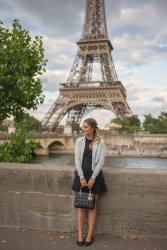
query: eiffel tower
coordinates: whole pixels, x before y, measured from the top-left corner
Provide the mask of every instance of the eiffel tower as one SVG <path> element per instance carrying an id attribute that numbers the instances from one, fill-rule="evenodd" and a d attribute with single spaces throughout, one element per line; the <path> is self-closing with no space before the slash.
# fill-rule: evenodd
<path id="1" fill-rule="evenodd" d="M 59 88 L 60 92 L 58 97 L 44 117 L 42 121 L 42 125 L 44 130 L 54 131 L 64 116 L 67 115 L 66 124 L 70 124 L 72 126 L 72 130 L 78 130 L 81 119 L 92 110 L 101 109 L 106 109 L 111 111 L 118 117 L 122 119 L 133 114 L 126 100 L 126 91 L 123 85 L 119 80 L 115 69 L 111 53 L 113 49 L 113 47 L 108 37 L 105 8 L 105 0 L 87 0 L 83 30 L 81 38 L 77 43 L 78 49 L 71 71 L 65 83 L 60 83 Z M 93 79 L 93 74 L 97 76 L 98 75 L 99 79 Z M 100 70 L 96 70 L 98 65 Z M 94 73 L 95 69 L 97 73 Z"/>

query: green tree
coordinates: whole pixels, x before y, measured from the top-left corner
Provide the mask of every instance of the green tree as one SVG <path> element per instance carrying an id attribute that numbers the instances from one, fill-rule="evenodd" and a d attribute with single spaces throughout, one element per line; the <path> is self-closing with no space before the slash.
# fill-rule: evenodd
<path id="1" fill-rule="evenodd" d="M 29 136 L 24 128 L 20 127 L 16 129 L 16 130 L 12 136 L 10 142 L 6 141 L 2 144 L 0 146 L 0 161 L 7 162 L 24 162 L 30 160 L 32 157 L 33 150 L 37 147 L 38 143 L 39 142 L 34 142 Z"/>
<path id="2" fill-rule="evenodd" d="M 167 133 L 167 112 L 160 112 L 162 113 L 158 116 L 159 124 L 159 132 L 162 133 Z"/>
<path id="3" fill-rule="evenodd" d="M 118 130 L 121 132 L 125 131 L 125 132 L 129 133 L 133 133 L 138 131 L 139 130 L 140 130 L 141 123 L 140 120 L 137 115 L 132 115 L 134 116 L 127 117 L 123 119 L 122 119 L 118 117 L 113 119 L 112 121 L 120 125 L 122 125 L 122 127 Z"/>
<path id="4" fill-rule="evenodd" d="M 3 22 L 0 21 L 0 121 L 2 121 L 8 117 L 13 116 L 17 120 L 21 120 L 24 110 L 37 109 L 37 105 L 43 103 L 44 97 L 42 94 L 42 82 L 39 77 L 46 71 L 45 68 L 47 61 L 44 56 L 44 50 L 42 40 L 42 36 L 36 36 L 32 38 L 27 30 L 23 29 L 20 24 L 18 19 L 13 20 L 12 28 L 10 29 L 3 27 Z"/>
<path id="5" fill-rule="evenodd" d="M 24 113 L 22 118 L 21 123 L 16 121 L 15 123 L 16 127 L 20 127 L 21 126 L 28 132 L 40 132 L 41 130 L 41 126 L 42 126 L 40 121 L 34 117 L 29 115 L 28 113 Z"/>
<path id="6" fill-rule="evenodd" d="M 145 119 L 143 123 L 143 125 L 144 129 L 150 132 L 151 133 L 167 133 L 167 112 L 161 112 L 159 116 L 158 117 L 158 118 L 153 117 L 151 114 L 147 115 L 144 115 Z"/>
<path id="7" fill-rule="evenodd" d="M 144 115 L 145 119 L 143 123 L 143 127 L 145 130 L 150 132 L 151 133 L 157 133 L 157 131 L 158 119 L 153 117 L 151 114 L 147 114 L 149 115 Z"/>

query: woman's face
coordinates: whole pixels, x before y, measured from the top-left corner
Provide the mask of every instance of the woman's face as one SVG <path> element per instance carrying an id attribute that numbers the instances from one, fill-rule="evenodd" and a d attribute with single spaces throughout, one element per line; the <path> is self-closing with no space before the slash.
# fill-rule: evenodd
<path id="1" fill-rule="evenodd" d="M 82 129 L 84 134 L 87 135 L 93 136 L 93 129 L 88 123 L 84 122 L 83 123 Z"/>

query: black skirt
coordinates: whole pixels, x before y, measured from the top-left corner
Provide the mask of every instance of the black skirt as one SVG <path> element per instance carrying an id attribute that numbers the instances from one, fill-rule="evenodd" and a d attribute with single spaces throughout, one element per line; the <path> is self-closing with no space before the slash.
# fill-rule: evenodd
<path id="1" fill-rule="evenodd" d="M 93 172 L 92 169 L 92 150 L 89 149 L 89 142 L 90 144 L 92 140 L 91 140 L 86 137 L 85 138 L 86 142 L 82 161 L 82 168 L 84 176 L 87 182 L 88 182 L 91 177 Z M 96 178 L 95 177 L 95 182 L 92 188 L 92 192 L 95 194 L 98 194 L 103 193 L 107 191 L 107 187 L 105 182 L 102 170 L 100 170 L 100 171 Z M 72 186 L 72 190 L 76 192 L 79 192 L 81 187 L 80 178 L 76 169 L 74 172 L 74 178 Z M 89 192 L 89 188 L 85 186 L 82 189 L 83 192 Z"/>
<path id="2" fill-rule="evenodd" d="M 95 182 L 91 190 L 94 194 L 98 194 L 103 193 L 107 191 L 107 187 L 104 179 L 104 177 L 101 169 L 98 175 L 95 180 Z M 76 170 L 74 172 L 75 177 L 74 175 L 74 180 L 72 186 L 72 190 L 76 192 L 79 192 L 80 190 L 81 185 L 80 182 L 80 178 Z M 86 186 L 82 188 L 82 191 L 85 192 L 89 192 L 89 188 Z M 87 182 L 89 180 L 91 176 L 89 178 L 86 176 L 84 176 Z"/>

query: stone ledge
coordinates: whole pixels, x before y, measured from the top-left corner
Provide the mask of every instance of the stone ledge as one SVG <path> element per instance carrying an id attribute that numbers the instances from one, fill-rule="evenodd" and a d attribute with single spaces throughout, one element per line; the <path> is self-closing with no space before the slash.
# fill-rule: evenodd
<path id="1" fill-rule="evenodd" d="M 65 232 L 74 232 L 76 229 L 76 209 L 74 206 L 74 193 L 71 189 L 73 177 L 74 166 L 61 166 L 57 167 L 39 164 L 26 164 L 0 163 L 0 227 L 21 227 L 38 229 Z M 166 199 L 167 191 L 167 170 L 159 169 L 143 169 L 137 168 L 133 169 L 125 168 L 109 168 L 104 167 L 103 172 L 108 190 L 100 199 L 97 206 L 97 222 L 95 228 L 95 232 L 100 233 L 104 233 L 109 232 L 116 235 L 123 235 L 130 234 L 147 236 L 150 235 L 158 237 L 164 237 L 167 233 L 167 215 L 166 217 L 167 205 Z"/>

